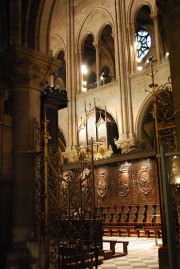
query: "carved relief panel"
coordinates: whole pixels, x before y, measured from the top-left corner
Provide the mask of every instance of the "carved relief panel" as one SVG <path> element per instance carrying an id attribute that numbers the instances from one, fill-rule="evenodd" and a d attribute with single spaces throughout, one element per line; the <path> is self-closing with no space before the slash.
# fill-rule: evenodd
<path id="1" fill-rule="evenodd" d="M 157 190 L 157 180 L 158 180 L 157 176 L 156 165 L 154 161 L 150 159 L 145 159 L 143 160 L 139 160 L 136 165 L 136 169 L 135 174 L 137 190 L 137 203 L 153 203 L 157 202 L 158 191 Z"/>
<path id="2" fill-rule="evenodd" d="M 126 205 L 159 203 L 158 181 L 156 163 L 155 159 L 141 159 L 139 160 L 129 161 L 123 162 L 119 164 L 117 163 L 110 166 L 104 165 L 98 166 L 95 170 L 96 198 L 97 206 L 113 206 Z"/>
<path id="3" fill-rule="evenodd" d="M 95 180 L 96 194 L 97 206 L 108 205 L 109 203 L 113 204 L 114 203 L 113 186 L 114 185 L 113 180 L 113 168 L 111 167 L 105 166 L 101 166 L 97 168 L 95 172 Z"/>
<path id="4" fill-rule="evenodd" d="M 127 162 L 121 164 L 116 166 L 115 173 L 116 191 L 116 195 L 117 203 L 124 204 L 124 203 L 127 204 L 131 203 L 132 199 L 131 197 L 132 195 L 131 181 L 132 177 L 131 168 L 131 164 Z"/>

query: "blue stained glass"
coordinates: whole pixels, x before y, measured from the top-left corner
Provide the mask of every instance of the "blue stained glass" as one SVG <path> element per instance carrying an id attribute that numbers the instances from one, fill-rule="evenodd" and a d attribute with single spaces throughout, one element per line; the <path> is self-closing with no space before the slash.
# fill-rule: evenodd
<path id="1" fill-rule="evenodd" d="M 136 47 L 137 53 L 137 57 L 142 59 L 142 58 L 146 56 L 149 51 L 149 50 L 151 46 L 151 38 L 149 32 L 142 29 L 138 31 L 137 31 L 135 36 L 136 40 Z"/>

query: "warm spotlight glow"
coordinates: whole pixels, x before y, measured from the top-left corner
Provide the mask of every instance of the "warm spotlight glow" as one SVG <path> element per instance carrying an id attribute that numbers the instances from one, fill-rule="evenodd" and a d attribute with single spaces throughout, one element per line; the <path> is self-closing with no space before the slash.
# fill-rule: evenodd
<path id="1" fill-rule="evenodd" d="M 82 74 L 87 74 L 88 70 L 87 71 L 87 66 L 83 64 L 81 67 L 81 70 Z"/>
<path id="2" fill-rule="evenodd" d="M 169 52 L 166 52 L 166 56 L 169 56 Z"/>
<path id="3" fill-rule="evenodd" d="M 82 92 L 86 92 L 87 90 L 87 88 L 86 87 L 82 87 L 81 90 Z"/>
<path id="4" fill-rule="evenodd" d="M 175 182 L 176 184 L 180 184 L 180 177 L 176 177 L 178 178 L 175 178 Z"/>
<path id="5" fill-rule="evenodd" d="M 82 84 L 83 86 L 87 86 L 87 81 L 83 81 Z"/>
<path id="6" fill-rule="evenodd" d="M 137 69 L 138 71 L 142 71 L 143 69 L 143 67 L 142 66 L 138 66 Z"/>

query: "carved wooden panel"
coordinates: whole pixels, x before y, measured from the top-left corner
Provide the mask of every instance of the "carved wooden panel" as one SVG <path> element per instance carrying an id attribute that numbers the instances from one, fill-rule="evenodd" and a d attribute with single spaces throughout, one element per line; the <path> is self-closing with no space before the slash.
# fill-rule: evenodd
<path id="1" fill-rule="evenodd" d="M 137 193 L 137 202 L 138 204 L 142 203 L 141 204 L 147 203 L 145 204 L 152 203 L 156 203 L 157 201 L 157 194 L 158 196 L 157 189 L 157 179 L 158 181 L 155 163 L 151 160 L 150 159 L 146 159 L 144 160 L 139 160 L 136 164 L 135 177 L 136 181 Z"/>
<path id="2" fill-rule="evenodd" d="M 103 206 L 113 206 L 128 205 L 151 204 L 155 204 L 159 203 L 158 181 L 156 163 L 155 159 L 140 159 L 136 160 L 108 165 L 103 165 L 95 167 L 95 180 L 96 198 L 96 202 L 98 207 Z"/>
<path id="3" fill-rule="evenodd" d="M 100 206 L 107 205 L 108 203 L 112 204 L 114 203 L 113 190 L 113 170 L 112 168 L 105 165 L 98 167 L 95 171 L 95 180 L 96 196 L 97 204 L 98 208 Z"/>
<path id="4" fill-rule="evenodd" d="M 133 191 L 132 186 L 132 178 L 131 163 L 127 162 L 119 164 L 115 168 L 115 172 L 114 176 L 115 178 L 116 196 L 116 203 L 117 205 L 122 204 L 131 204 L 132 202 L 132 195 Z"/>

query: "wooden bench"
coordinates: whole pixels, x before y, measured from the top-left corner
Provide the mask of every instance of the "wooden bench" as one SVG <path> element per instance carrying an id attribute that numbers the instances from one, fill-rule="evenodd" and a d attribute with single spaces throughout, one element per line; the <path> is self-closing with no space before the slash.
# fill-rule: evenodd
<path id="1" fill-rule="evenodd" d="M 123 244 L 123 251 L 122 255 L 127 255 L 128 253 L 128 249 L 127 247 L 129 243 L 129 241 L 122 240 L 118 240 L 109 238 L 103 238 L 103 242 L 107 242 L 110 243 L 110 250 L 112 251 L 112 255 L 115 255 L 116 254 L 115 247 L 116 243 L 120 243 Z"/>
<path id="2" fill-rule="evenodd" d="M 162 237 L 160 211 L 158 204 L 150 205 L 127 205 L 112 207 L 102 207 L 99 209 L 99 215 L 103 220 L 102 226 L 103 230 L 103 235 L 111 237 L 112 236 L 125 236 L 127 237 L 134 236 L 141 237 L 139 236 L 151 237 L 155 237 L 155 231 L 154 225 L 156 225 L 157 229 L 156 233 L 158 237 Z"/>

